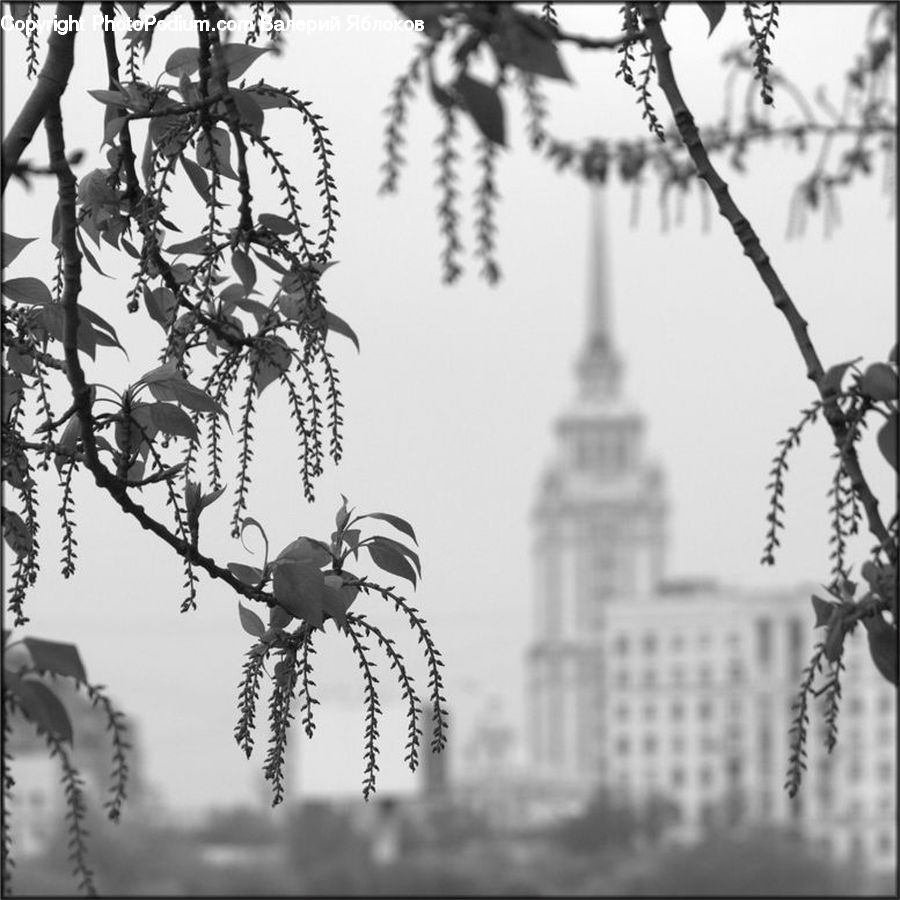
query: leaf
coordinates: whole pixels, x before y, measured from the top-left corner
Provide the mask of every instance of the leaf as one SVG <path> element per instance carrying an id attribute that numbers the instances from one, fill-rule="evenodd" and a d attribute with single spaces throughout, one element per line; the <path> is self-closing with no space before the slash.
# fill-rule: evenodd
<path id="1" fill-rule="evenodd" d="M 198 137 L 196 143 L 197 163 L 204 168 L 217 171 L 222 175 L 236 181 L 240 180 L 230 164 L 230 135 L 220 127 L 212 128 L 210 133 L 212 144 L 206 132 L 202 132 Z"/>
<path id="2" fill-rule="evenodd" d="M 160 287 L 151 291 L 145 285 L 144 292 L 144 302 L 150 317 L 164 328 L 168 328 L 172 314 L 178 304 L 175 294 L 168 287 Z"/>
<path id="3" fill-rule="evenodd" d="M 329 310 L 325 310 L 325 321 L 326 327 L 329 332 L 334 332 L 346 337 L 352 341 L 358 352 L 360 351 L 360 346 L 358 337 L 350 325 L 344 320 Z"/>
<path id="4" fill-rule="evenodd" d="M 180 160 L 185 171 L 194 188 L 206 203 L 210 203 L 209 182 L 208 177 L 202 167 L 182 154 Z"/>
<path id="5" fill-rule="evenodd" d="M 200 507 L 201 511 L 212 505 L 212 504 L 224 494 L 225 490 L 225 486 L 223 486 L 210 493 L 202 496 Z"/>
<path id="6" fill-rule="evenodd" d="M 129 97 L 122 92 L 99 89 L 95 89 L 86 91 L 89 95 L 104 105 L 116 107 L 127 108 L 129 104 Z"/>
<path id="7" fill-rule="evenodd" d="M 80 250 L 87 261 L 96 272 L 102 276 L 108 278 L 110 277 L 102 270 L 93 254 L 87 246 L 83 238 L 80 230 L 76 232 L 76 236 Z"/>
<path id="8" fill-rule="evenodd" d="M 523 71 L 550 78 L 568 81 L 572 80 L 563 67 L 550 29 L 537 17 L 514 10 L 507 27 L 500 34 L 495 50 L 500 60 L 516 67 Z"/>
<path id="9" fill-rule="evenodd" d="M 324 577 L 321 571 L 306 563 L 295 561 L 284 561 L 274 569 L 273 591 L 279 604 L 295 617 L 304 620 L 313 627 L 320 627 L 324 618 L 323 603 L 324 585 Z"/>
<path id="10" fill-rule="evenodd" d="M 340 627 L 344 627 L 346 623 L 346 612 L 354 599 L 343 593 L 343 578 L 338 574 L 325 575 L 323 594 L 323 607 L 325 612 L 332 617 Z"/>
<path id="11" fill-rule="evenodd" d="M 244 630 L 249 634 L 257 638 L 261 638 L 265 633 L 266 627 L 263 622 L 257 614 L 238 602 L 240 622 Z"/>
<path id="12" fill-rule="evenodd" d="M 363 515 L 361 518 L 370 518 L 387 522 L 395 528 L 410 537 L 416 545 L 418 543 L 412 526 L 405 520 L 395 515 L 377 512 Z"/>
<path id="13" fill-rule="evenodd" d="M 834 612 L 839 607 L 836 603 L 822 599 L 816 595 L 812 595 L 811 600 L 815 614 L 816 619 L 814 627 L 816 628 L 828 625 Z"/>
<path id="14" fill-rule="evenodd" d="M 157 430 L 169 435 L 185 437 L 192 440 L 196 439 L 199 434 L 197 427 L 189 415 L 178 407 L 170 403 L 155 403 L 146 407 L 150 419 Z"/>
<path id="15" fill-rule="evenodd" d="M 252 93 L 262 109 L 279 108 L 286 108 L 293 105 L 292 99 L 283 89 L 277 88 L 264 82 L 247 87 L 248 92 Z"/>
<path id="16" fill-rule="evenodd" d="M 251 359 L 256 368 L 254 378 L 258 393 L 261 394 L 271 383 L 277 379 L 289 369 L 292 359 L 291 351 L 281 338 L 270 338 L 260 341 L 258 346 L 251 352 Z"/>
<path id="17" fill-rule="evenodd" d="M 835 604 L 836 608 L 831 617 L 824 643 L 824 656 L 830 662 L 836 662 L 842 655 L 844 640 L 847 633 L 847 626 L 845 616 L 845 611 L 852 608 L 852 604 Z"/>
<path id="18" fill-rule="evenodd" d="M 280 606 L 275 605 L 270 608 L 269 615 L 269 627 L 280 630 L 287 627 L 293 620 L 293 616 Z"/>
<path id="19" fill-rule="evenodd" d="M 64 339 L 65 312 L 61 304 L 53 303 L 42 307 L 39 313 L 38 320 L 53 339 L 62 343 Z M 94 359 L 96 354 L 97 338 L 93 328 L 85 316 L 79 316 L 79 323 L 76 338 L 77 348 Z M 83 308 L 79 307 L 79 313 Z"/>
<path id="20" fill-rule="evenodd" d="M 281 560 L 300 561 L 319 569 L 332 563 L 331 551 L 322 542 L 309 538 L 301 536 L 283 549 L 276 559 Z"/>
<path id="21" fill-rule="evenodd" d="M 898 648 L 897 629 L 893 627 L 885 620 L 880 612 L 876 611 L 873 615 L 861 618 L 867 631 L 868 642 L 871 656 L 876 667 L 885 679 L 897 687 L 900 676 L 898 669 Z"/>
<path id="22" fill-rule="evenodd" d="M 81 323 L 85 321 L 91 325 L 94 331 L 94 335 L 97 343 L 104 346 L 114 346 L 124 350 L 120 343 L 116 332 L 112 325 L 91 309 L 79 304 L 78 309 L 80 320 L 79 331 Z"/>
<path id="23" fill-rule="evenodd" d="M 241 43 L 234 44 L 218 45 L 218 51 L 217 55 L 219 64 L 227 68 L 227 80 L 232 81 L 237 79 L 246 72 L 253 63 L 268 50 Z"/>
<path id="24" fill-rule="evenodd" d="M 251 587 L 255 587 L 261 582 L 263 573 L 259 568 L 238 563 L 228 563 L 227 567 L 230 572 L 243 583 Z"/>
<path id="25" fill-rule="evenodd" d="M 347 525 L 350 518 L 350 512 L 348 509 L 348 499 L 341 493 L 342 500 L 342 504 L 336 514 L 335 523 L 339 532 L 344 530 Z"/>
<path id="26" fill-rule="evenodd" d="M 842 380 L 847 369 L 855 364 L 860 358 L 831 366 L 824 374 L 820 382 L 820 392 L 824 395 L 835 394 L 840 393 Z"/>
<path id="27" fill-rule="evenodd" d="M 282 235 L 295 233 L 296 229 L 293 223 L 283 217 L 274 214 L 264 213 L 258 216 L 258 220 L 259 224 L 267 228 L 276 234 Z"/>
<path id="28" fill-rule="evenodd" d="M 52 294 L 45 283 L 35 277 L 21 277 L 3 282 L 1 288 L 3 295 L 16 302 L 31 305 L 43 305 L 52 303 Z"/>
<path id="29" fill-rule="evenodd" d="M 252 292 L 256 282 L 257 276 L 255 267 L 251 259 L 244 251 L 237 249 L 232 255 L 232 266 L 239 279 L 244 287 L 247 294 Z"/>
<path id="30" fill-rule="evenodd" d="M 83 683 L 87 683 L 87 676 L 78 649 L 74 644 L 51 641 L 37 638 L 25 637 L 23 642 L 31 655 L 35 668 L 74 678 Z"/>
<path id="31" fill-rule="evenodd" d="M 473 78 L 465 73 L 461 73 L 453 85 L 463 99 L 467 110 L 484 136 L 494 143 L 505 146 L 505 127 L 503 106 L 496 89 L 483 82 Z"/>
<path id="32" fill-rule="evenodd" d="M 23 375 L 29 375 L 33 372 L 35 363 L 34 357 L 28 353 L 21 353 L 15 346 L 11 346 L 7 351 L 6 358 L 7 365 L 11 371 Z"/>
<path id="33" fill-rule="evenodd" d="M 5 268 L 14 261 L 24 248 L 30 243 L 36 240 L 36 238 L 19 238 L 9 234 L 2 232 L 2 243 L 0 243 L 0 261 L 2 261 L 2 268 Z"/>
<path id="34" fill-rule="evenodd" d="M 371 539 L 371 543 L 379 543 L 405 556 L 413 565 L 416 570 L 418 577 L 421 578 L 421 564 L 418 554 L 414 551 L 398 541 L 379 535 Z"/>
<path id="35" fill-rule="evenodd" d="M 104 136 L 101 146 L 108 144 L 112 145 L 115 139 L 120 133 L 122 129 L 129 120 L 127 115 L 114 117 L 105 123 L 104 130 Z"/>
<path id="36" fill-rule="evenodd" d="M 24 396 L 24 381 L 20 378 L 14 375 L 4 373 L 2 380 L 2 419 L 6 421 L 12 409 L 15 408 Z"/>
<path id="37" fill-rule="evenodd" d="M 889 401 L 896 400 L 900 391 L 897 387 L 900 383 L 897 372 L 887 363 L 875 362 L 867 368 L 860 381 L 860 388 L 864 394 L 876 401 Z"/>
<path id="38" fill-rule="evenodd" d="M 898 465 L 898 426 L 900 426 L 897 412 L 893 412 L 879 430 L 877 437 L 877 442 L 880 450 L 887 461 L 896 471 L 900 471 L 900 465 Z"/>
<path id="39" fill-rule="evenodd" d="M 19 514 L 12 510 L 3 507 L 2 514 L 3 535 L 6 542 L 17 556 L 22 556 L 31 551 L 33 544 L 33 535 Z"/>
<path id="40" fill-rule="evenodd" d="M 168 59 L 165 66 L 165 73 L 178 77 L 182 75 L 191 75 L 198 71 L 199 67 L 199 51 L 197 47 L 184 47 L 173 52 Z"/>
<path id="41" fill-rule="evenodd" d="M 376 541 L 365 545 L 374 563 L 380 568 L 389 573 L 409 580 L 415 588 L 417 578 L 416 573 L 412 566 L 403 554 L 384 544 Z"/>
<path id="42" fill-rule="evenodd" d="M 177 373 L 166 378 L 157 378 L 149 382 L 146 375 L 140 381 L 146 384 L 154 398 L 159 401 L 173 401 L 197 412 L 208 412 L 225 415 L 224 410 L 219 403 L 203 391 L 188 382 L 181 374 Z"/>
<path id="43" fill-rule="evenodd" d="M 261 524 L 255 518 L 247 516 L 243 521 L 241 531 L 240 539 L 243 547 L 249 551 L 244 541 L 244 533 L 248 527 L 255 527 L 260 533 L 263 539 L 265 551 L 264 556 L 264 570 L 268 565 L 269 544 L 267 536 Z"/>
<path id="44" fill-rule="evenodd" d="M 239 125 L 245 130 L 256 137 L 261 136 L 264 122 L 264 112 L 254 95 L 247 91 L 232 89 L 231 95 L 237 109 Z"/>
<path id="45" fill-rule="evenodd" d="M 186 253 L 191 254 L 204 255 L 208 250 L 210 246 L 208 235 L 200 235 L 190 240 L 170 245 L 164 248 L 165 252 L 172 254 L 181 254 Z"/>
<path id="46" fill-rule="evenodd" d="M 709 23 L 709 29 L 708 36 L 711 36 L 713 32 L 721 20 L 725 12 L 726 2 L 698 2 L 698 6 L 701 8 Z"/>
<path id="47" fill-rule="evenodd" d="M 7 672 L 4 679 L 7 687 L 13 691 L 27 718 L 43 731 L 52 735 L 62 742 L 72 743 L 73 737 L 72 725 L 65 707 L 53 691 L 41 682 L 34 679 L 24 679 Z"/>

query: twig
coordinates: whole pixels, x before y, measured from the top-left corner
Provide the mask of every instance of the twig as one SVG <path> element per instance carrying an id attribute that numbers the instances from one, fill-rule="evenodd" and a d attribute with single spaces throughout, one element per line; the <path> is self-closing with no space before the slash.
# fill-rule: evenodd
<path id="1" fill-rule="evenodd" d="M 712 164 L 691 113 L 678 87 L 670 57 L 671 48 L 666 40 L 657 8 L 653 3 L 640 3 L 639 11 L 650 39 L 658 70 L 658 82 L 670 106 L 679 132 L 696 167 L 698 176 L 707 183 L 716 200 L 720 214 L 729 222 L 745 253 L 750 259 L 767 289 L 775 306 L 785 317 L 806 365 L 807 377 L 815 384 L 824 401 L 823 414 L 831 429 L 853 489 L 864 507 L 870 532 L 883 543 L 888 534 L 878 509 L 878 502 L 863 476 L 855 448 L 847 443 L 847 423 L 833 395 L 828 393 L 822 386 L 824 370 L 808 332 L 807 324 L 782 283 L 751 224 L 735 203 L 726 184 Z M 891 559 L 896 560 L 897 549 L 888 543 Z"/>

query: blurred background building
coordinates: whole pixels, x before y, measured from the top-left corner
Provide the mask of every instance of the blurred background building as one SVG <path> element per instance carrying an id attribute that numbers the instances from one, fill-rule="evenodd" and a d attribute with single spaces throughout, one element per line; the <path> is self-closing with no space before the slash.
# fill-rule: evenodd
<path id="1" fill-rule="evenodd" d="M 811 586 L 776 592 L 748 592 L 702 580 L 665 580 L 666 506 L 660 468 L 645 459 L 641 441 L 643 418 L 622 394 L 622 363 L 612 329 L 602 193 L 592 196 L 592 266 L 588 283 L 586 337 L 577 364 L 577 398 L 557 422 L 558 452 L 542 477 L 534 517 L 534 638 L 528 652 L 529 740 L 535 785 L 530 816 L 539 822 L 575 814 L 599 788 L 638 807 L 659 796 L 671 798 L 680 813 L 667 831 L 675 840 L 695 841 L 712 828 L 776 823 L 794 828 L 839 859 L 863 859 L 872 870 L 892 871 L 896 860 L 896 693 L 870 662 L 864 639 L 849 639 L 839 745 L 830 756 L 823 747 L 824 720 L 820 710 L 811 710 L 808 765 L 799 794 L 791 800 L 784 788 L 794 698 L 818 636 L 812 629 Z M 702 440 L 698 434 L 685 433 L 685 440 Z"/>

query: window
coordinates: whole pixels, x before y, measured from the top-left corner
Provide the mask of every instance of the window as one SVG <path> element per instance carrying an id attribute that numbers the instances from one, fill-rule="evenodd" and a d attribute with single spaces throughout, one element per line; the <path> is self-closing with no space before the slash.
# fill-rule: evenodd
<path id="1" fill-rule="evenodd" d="M 617 754 L 624 755 L 629 754 L 630 748 L 630 742 L 627 736 L 620 736 L 616 741 L 615 749 Z"/>
<path id="2" fill-rule="evenodd" d="M 671 718 L 676 721 L 681 721 L 684 717 L 684 704 L 680 701 L 674 701 L 671 707 Z"/>
<path id="3" fill-rule="evenodd" d="M 672 670 L 672 682 L 677 685 L 683 684 L 685 679 L 685 674 L 683 666 L 675 666 Z"/>
<path id="4" fill-rule="evenodd" d="M 712 784 L 714 776 L 711 767 L 703 767 L 700 771 L 700 784 L 707 787 Z"/>
<path id="5" fill-rule="evenodd" d="M 680 735 L 672 736 L 671 746 L 672 746 L 673 753 L 680 753 L 684 752 L 685 748 L 685 741 L 684 737 Z"/>
<path id="6" fill-rule="evenodd" d="M 698 714 L 701 720 L 708 720 L 712 718 L 713 714 L 713 704 L 709 701 L 702 701 L 698 707 Z"/>
<path id="7" fill-rule="evenodd" d="M 884 714 L 888 714 L 896 708 L 896 701 L 894 696 L 885 694 L 879 700 L 878 708 L 880 713 Z"/>
<path id="8" fill-rule="evenodd" d="M 616 718 L 620 721 L 627 721 L 629 717 L 629 707 L 625 704 L 619 704 L 616 709 Z"/>
<path id="9" fill-rule="evenodd" d="M 658 744 L 657 738 L 652 733 L 644 736 L 643 745 L 644 752 L 648 754 L 653 754 L 656 752 Z"/>
<path id="10" fill-rule="evenodd" d="M 629 682 L 629 672 L 625 669 L 619 669 L 616 674 L 616 684 L 620 687 L 627 687 Z"/>
<path id="11" fill-rule="evenodd" d="M 681 634 L 677 634 L 672 637 L 671 643 L 672 651 L 679 652 L 683 650 L 685 645 L 684 636 Z"/>
<path id="12" fill-rule="evenodd" d="M 654 686 L 656 683 L 656 671 L 652 669 L 647 669 L 644 673 L 644 685 L 649 686 Z"/>
<path id="13" fill-rule="evenodd" d="M 757 661 L 761 664 L 766 664 L 771 661 L 772 631 L 772 623 L 770 619 L 758 619 L 755 624 L 756 628 L 756 639 Z"/>
<path id="14" fill-rule="evenodd" d="M 643 715 L 644 719 L 648 721 L 652 721 L 656 719 L 657 709 L 655 703 L 647 703 L 643 708 Z"/>
<path id="15" fill-rule="evenodd" d="M 892 856 L 894 847 L 894 838 L 890 831 L 881 831 L 878 837 L 878 851 L 881 855 Z"/>
<path id="16" fill-rule="evenodd" d="M 679 787 L 684 785 L 685 781 L 685 774 L 684 769 L 680 767 L 677 767 L 671 770 L 671 782 L 673 786 Z"/>
<path id="17" fill-rule="evenodd" d="M 893 764 L 888 760 L 883 760 L 878 767 L 878 780 L 885 782 L 891 782 L 893 775 Z"/>
<path id="18" fill-rule="evenodd" d="M 658 643 L 656 635 L 649 633 L 644 635 L 643 642 L 643 649 L 645 653 L 652 654 L 656 652 Z"/>
<path id="19" fill-rule="evenodd" d="M 709 685 L 712 681 L 712 668 L 708 665 L 704 665 L 700 667 L 699 674 L 699 681 L 701 685 Z"/>
<path id="20" fill-rule="evenodd" d="M 711 644 L 711 635 L 706 632 L 702 632 L 699 636 L 699 645 L 701 649 L 708 649 Z"/>
<path id="21" fill-rule="evenodd" d="M 615 645 L 615 652 L 620 655 L 624 655 L 628 653 L 629 647 L 629 641 L 627 635 L 621 634 L 616 638 Z"/>
<path id="22" fill-rule="evenodd" d="M 802 620 L 796 617 L 792 617 L 788 623 L 788 646 L 789 660 L 788 658 L 789 671 L 793 672 L 798 671 L 802 668 L 803 660 L 804 639 L 806 631 Z"/>
<path id="23" fill-rule="evenodd" d="M 858 697 L 851 697 L 847 704 L 847 711 L 853 715 L 860 715 L 863 711 L 864 708 L 862 698 Z"/>
<path id="24" fill-rule="evenodd" d="M 708 734 L 703 734 L 700 739 L 700 749 L 702 752 L 709 753 L 715 752 L 717 748 L 717 742 L 713 736 Z"/>
<path id="25" fill-rule="evenodd" d="M 732 683 L 737 683 L 743 681 L 743 667 L 741 662 L 737 660 L 732 660 L 729 665 L 728 675 L 729 679 Z"/>
<path id="26" fill-rule="evenodd" d="M 616 549 L 610 540 L 595 541 L 595 547 L 589 557 L 590 572 L 589 577 L 590 590 L 594 595 L 605 596 L 616 593 L 617 588 Z M 625 641 L 627 650 L 627 638 L 622 637 Z"/>

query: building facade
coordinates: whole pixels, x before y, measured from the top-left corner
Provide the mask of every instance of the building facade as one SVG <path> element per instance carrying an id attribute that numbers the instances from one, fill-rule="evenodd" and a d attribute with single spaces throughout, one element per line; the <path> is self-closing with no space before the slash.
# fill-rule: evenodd
<path id="1" fill-rule="evenodd" d="M 837 857 L 863 858 L 876 870 L 890 870 L 896 857 L 896 692 L 871 665 L 863 636 L 849 639 L 838 749 L 829 755 L 822 746 L 822 715 L 811 710 L 808 769 L 798 796 L 791 800 L 784 788 L 793 704 L 802 672 L 819 637 L 812 631 L 811 587 L 775 592 L 750 592 L 702 581 L 672 582 L 665 579 L 666 506 L 661 470 L 644 457 L 641 416 L 622 394 L 622 361 L 613 341 L 602 195 L 592 197 L 592 250 L 586 337 L 577 362 L 577 396 L 556 424 L 557 452 L 541 479 L 534 515 L 534 638 L 528 652 L 529 741 L 531 765 L 549 817 L 573 812 L 600 786 L 626 795 L 638 805 L 658 795 L 673 799 L 681 811 L 675 836 L 692 841 L 711 828 L 768 822 L 796 827 Z"/>

